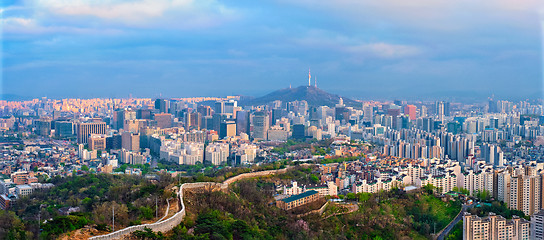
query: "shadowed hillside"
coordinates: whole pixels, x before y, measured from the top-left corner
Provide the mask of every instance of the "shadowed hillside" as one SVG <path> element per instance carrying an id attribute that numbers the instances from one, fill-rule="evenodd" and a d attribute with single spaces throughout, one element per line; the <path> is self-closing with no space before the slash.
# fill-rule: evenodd
<path id="1" fill-rule="evenodd" d="M 303 100 L 307 101 L 309 106 L 320 106 L 324 105 L 328 106 L 333 107 L 339 102 L 340 96 L 326 92 L 316 87 L 312 86 L 301 86 L 296 88 L 287 88 L 278 90 L 271 93 L 262 97 L 257 98 L 250 100 L 245 101 L 241 101 L 241 105 L 257 105 L 266 104 L 273 101 L 277 100 L 281 100 L 283 102 L 288 102 L 297 100 L 299 101 Z M 361 104 L 355 101 L 348 98 L 343 98 L 345 106 L 360 107 Z"/>

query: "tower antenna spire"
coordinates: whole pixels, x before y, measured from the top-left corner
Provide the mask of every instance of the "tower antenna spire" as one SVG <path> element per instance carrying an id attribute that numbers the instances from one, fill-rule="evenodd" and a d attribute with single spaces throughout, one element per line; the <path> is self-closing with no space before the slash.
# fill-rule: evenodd
<path id="1" fill-rule="evenodd" d="M 308 86 L 311 86 L 311 72 L 309 67 L 309 69 L 308 84 Z"/>
<path id="2" fill-rule="evenodd" d="M 317 89 L 317 76 L 314 76 L 314 85 Z"/>

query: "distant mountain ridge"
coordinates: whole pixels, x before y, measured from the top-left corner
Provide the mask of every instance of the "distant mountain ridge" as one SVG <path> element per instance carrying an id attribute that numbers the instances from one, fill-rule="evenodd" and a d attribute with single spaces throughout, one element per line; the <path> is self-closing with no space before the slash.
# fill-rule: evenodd
<path id="1" fill-rule="evenodd" d="M 340 100 L 341 96 L 334 94 L 329 93 L 314 86 L 302 86 L 295 88 L 287 88 L 278 90 L 261 97 L 241 102 L 240 105 L 261 105 L 278 100 L 283 102 L 300 101 L 304 100 L 307 101 L 309 106 L 325 106 L 334 107 Z M 352 107 L 360 106 L 360 103 L 348 98 L 342 97 L 343 101 L 346 106 L 354 106 Z"/>

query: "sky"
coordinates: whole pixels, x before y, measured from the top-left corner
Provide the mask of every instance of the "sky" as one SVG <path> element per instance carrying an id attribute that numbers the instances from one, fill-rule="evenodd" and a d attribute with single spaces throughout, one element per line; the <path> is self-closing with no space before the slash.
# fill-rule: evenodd
<path id="1" fill-rule="evenodd" d="M 261 0 L 218 1 L 214 0 L 4 0 L 0 3 L 2 52 L 1 63 L 2 72 L 0 92 L 5 95 L 58 98 L 77 97 L 183 97 L 241 95 L 260 96 L 277 89 L 308 84 L 308 69 L 319 88 L 346 96 L 363 99 L 382 98 L 394 99 L 437 98 L 486 98 L 492 95 L 507 99 L 537 98 L 542 96 L 542 23 L 544 19 L 544 2 L 540 0 L 379 0 Z"/>

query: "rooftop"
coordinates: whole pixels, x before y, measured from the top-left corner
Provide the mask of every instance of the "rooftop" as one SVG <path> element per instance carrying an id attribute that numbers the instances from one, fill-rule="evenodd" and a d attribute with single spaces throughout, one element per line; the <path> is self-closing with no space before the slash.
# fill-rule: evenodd
<path id="1" fill-rule="evenodd" d="M 282 200 L 283 201 L 286 203 L 292 202 L 315 194 L 318 194 L 318 192 L 314 190 L 310 190 L 305 192 L 304 192 L 300 194 L 291 196 Z"/>

